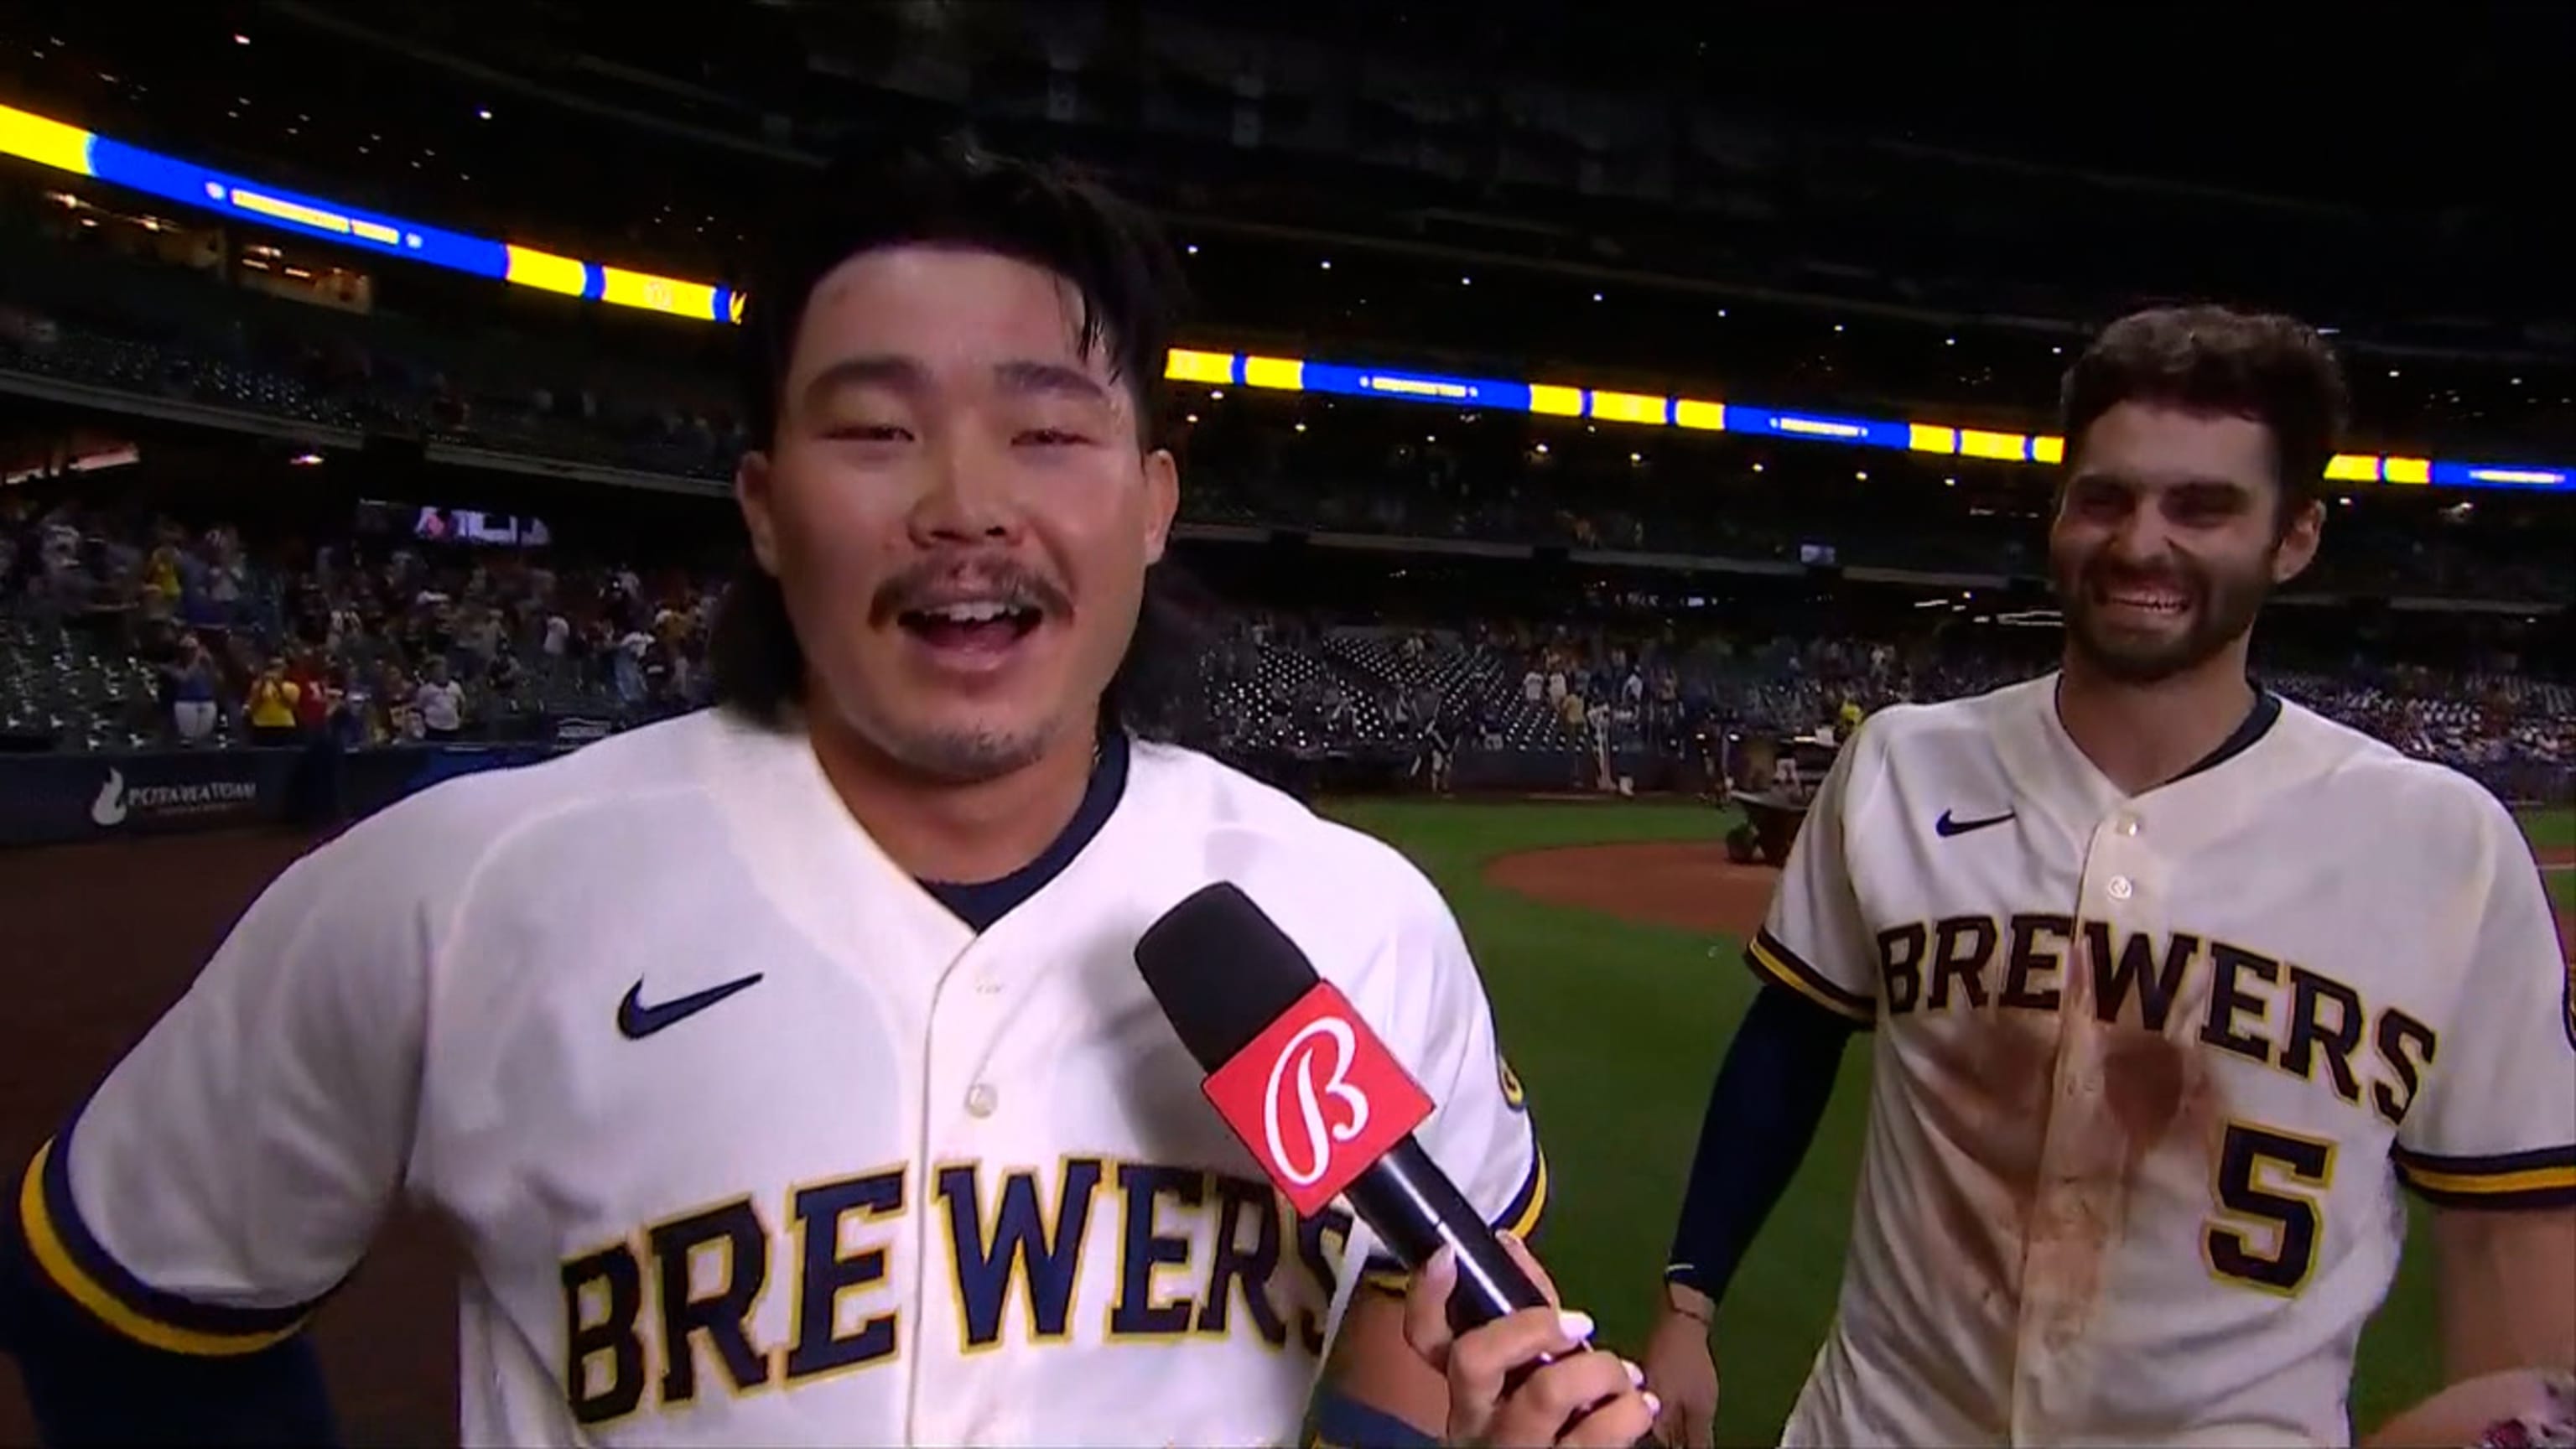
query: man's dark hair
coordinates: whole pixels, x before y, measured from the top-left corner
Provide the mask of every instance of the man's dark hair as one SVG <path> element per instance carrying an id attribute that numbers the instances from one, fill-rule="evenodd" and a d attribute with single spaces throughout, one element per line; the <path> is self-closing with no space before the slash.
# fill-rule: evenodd
<path id="1" fill-rule="evenodd" d="M 995 253 L 1047 269 L 1071 281 L 1079 297 L 1080 348 L 1098 349 L 1133 400 L 1140 450 L 1156 446 L 1159 435 L 1159 383 L 1183 291 L 1178 262 L 1150 217 L 1069 170 L 991 155 L 959 135 L 930 146 L 847 154 L 823 178 L 803 178 L 783 211 L 769 222 L 746 284 L 739 385 L 748 446 L 765 451 L 775 445 L 787 373 L 813 289 L 824 277 L 855 255 L 885 247 L 927 243 Z M 727 588 L 711 632 L 709 652 L 717 701 L 765 723 L 775 723 L 804 693 L 806 663 L 777 582 L 746 557 Z M 1199 611 L 1174 597 L 1182 586 L 1166 564 L 1149 569 L 1135 636 L 1102 701 L 1103 725 L 1169 738 L 1197 675 Z"/>
<path id="2" fill-rule="evenodd" d="M 2283 526 L 2318 495 L 2346 419 L 2349 398 L 2339 362 L 2322 336 L 2302 322 L 2284 315 L 2246 313 L 2212 304 L 2148 309 L 2117 319 L 2092 342 L 2065 375 L 2061 396 L 2061 430 L 2070 466 L 2087 428 L 2114 407 L 2132 401 L 2242 417 L 2263 424 L 2272 436 L 2281 494 L 2278 518 Z"/>

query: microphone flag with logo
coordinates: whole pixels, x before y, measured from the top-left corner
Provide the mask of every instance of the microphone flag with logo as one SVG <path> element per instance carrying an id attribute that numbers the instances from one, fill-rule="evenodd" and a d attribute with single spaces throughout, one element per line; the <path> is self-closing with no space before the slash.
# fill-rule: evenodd
<path id="1" fill-rule="evenodd" d="M 1342 1194 L 1356 1176 L 1430 1116 L 1432 1103 L 1334 986 L 1320 979 L 1229 1061 L 1214 1068 L 1203 1085 L 1203 1093 L 1257 1157 L 1302 1216 L 1313 1216 Z"/>
<path id="2" fill-rule="evenodd" d="M 1463 1331 L 1524 1308 L 1548 1307 L 1547 1298 L 1503 1249 L 1495 1232 L 1412 1135 L 1434 1105 L 1338 990 L 1322 979 L 1297 945 L 1239 888 L 1221 881 L 1189 895 L 1144 933 L 1134 953 L 1147 986 L 1208 1077 L 1203 1091 L 1300 1215 L 1314 1215 L 1341 1195 L 1407 1270 L 1419 1269 L 1444 1244 L 1456 1249 L 1460 1277 L 1447 1308 L 1454 1328 Z"/>

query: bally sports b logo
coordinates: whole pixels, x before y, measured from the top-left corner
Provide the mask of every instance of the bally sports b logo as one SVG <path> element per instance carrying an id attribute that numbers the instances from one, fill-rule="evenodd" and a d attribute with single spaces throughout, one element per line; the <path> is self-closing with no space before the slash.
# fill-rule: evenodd
<path id="1" fill-rule="evenodd" d="M 1264 1124 L 1270 1159 L 1284 1183 L 1301 1188 L 1323 1180 L 1331 1165 L 1332 1145 L 1352 1141 L 1366 1126 L 1371 1112 L 1368 1096 L 1348 1080 L 1357 1047 L 1352 1024 L 1341 1017 L 1322 1017 L 1301 1028 L 1274 1063 L 1265 1092 Z M 1297 1115 L 1293 1133 L 1302 1140 L 1291 1144 L 1287 1111 L 1292 1105 Z M 1316 1080 L 1319 1057 L 1324 1062 L 1321 1086 Z"/>
<path id="2" fill-rule="evenodd" d="M 1430 1114 L 1431 1102 L 1331 984 L 1320 982 L 1250 1044 L 1205 1081 L 1204 1093 L 1302 1215 L 1318 1214 L 1349 1185 L 1358 1172 L 1420 1124 Z"/>

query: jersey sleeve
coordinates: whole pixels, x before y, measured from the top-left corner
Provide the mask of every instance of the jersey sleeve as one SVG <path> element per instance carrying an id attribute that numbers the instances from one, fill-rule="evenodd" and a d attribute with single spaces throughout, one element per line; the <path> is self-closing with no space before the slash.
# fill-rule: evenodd
<path id="1" fill-rule="evenodd" d="M 1410 1009 L 1404 1012 L 1421 1047 L 1407 1056 L 1418 1080 L 1436 1106 L 1416 1135 L 1422 1147 L 1493 1227 L 1528 1239 L 1544 1216 L 1548 1194 L 1547 1168 L 1519 1080 L 1501 1054 L 1491 1010 L 1480 976 L 1453 916 L 1427 881 L 1422 882 L 1424 902 L 1398 932 L 1381 967 L 1392 971 Z M 1364 1266 L 1365 1283 L 1400 1293 L 1406 1284 L 1406 1270 L 1390 1255 L 1372 1251 Z"/>
<path id="2" fill-rule="evenodd" d="M 190 987 L 33 1158 L 20 1182 L 20 1224 L 42 1277 L 105 1325 L 142 1344 L 181 1354 L 220 1356 L 253 1353 L 287 1338 L 355 1266 L 405 1175 L 422 1059 L 428 929 L 421 911 L 403 909 L 402 892 L 419 879 L 417 864 L 386 848 L 388 824 L 380 817 L 294 864 L 253 903 Z"/>
<path id="3" fill-rule="evenodd" d="M 1745 952 L 1755 973 L 1858 1025 L 1871 1027 L 1877 1018 L 1876 952 L 1871 934 L 1860 914 L 1848 867 L 1846 838 L 1856 799 L 1866 794 L 1880 731 L 1865 725 L 1836 755 L 1799 829 L 1764 921 Z"/>
<path id="4" fill-rule="evenodd" d="M 2477 922 L 2459 996 L 2397 1135 L 2393 1158 L 2399 1178 L 2422 1197 L 2445 1206 L 2505 1208 L 2576 1206 L 2576 966 L 2568 962 L 2533 853 L 2509 814 L 2491 799 L 2480 800 L 2486 811 L 2483 884 L 2476 896 Z"/>

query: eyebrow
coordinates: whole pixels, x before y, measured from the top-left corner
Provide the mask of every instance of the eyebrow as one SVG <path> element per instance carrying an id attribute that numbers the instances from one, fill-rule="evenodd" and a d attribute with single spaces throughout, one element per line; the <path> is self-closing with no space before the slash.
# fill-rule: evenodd
<path id="1" fill-rule="evenodd" d="M 2088 469 L 2075 475 L 2069 482 L 2069 486 L 2111 487 L 2130 492 L 2148 491 L 2166 493 L 2190 490 L 2220 490 L 2241 494 L 2256 491 L 2241 481 L 2218 476 L 2186 476 L 2160 482 L 2145 482 L 2118 472 Z"/>
<path id="2" fill-rule="evenodd" d="M 861 355 L 839 359 L 821 369 L 807 385 L 804 395 L 809 406 L 844 388 L 876 387 L 917 396 L 931 389 L 930 371 L 913 359 L 897 355 Z M 1079 369 L 1064 364 L 1017 358 L 993 365 L 992 374 L 999 389 L 1015 395 L 1055 395 L 1083 402 L 1105 404 L 1110 401 L 1108 390 Z"/>

